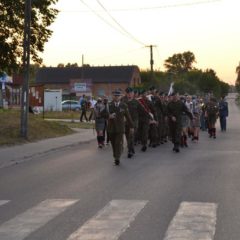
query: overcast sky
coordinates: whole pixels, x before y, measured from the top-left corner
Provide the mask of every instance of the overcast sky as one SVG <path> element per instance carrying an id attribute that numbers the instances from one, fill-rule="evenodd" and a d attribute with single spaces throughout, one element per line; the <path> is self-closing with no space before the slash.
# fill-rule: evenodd
<path id="1" fill-rule="evenodd" d="M 84 55 L 84 63 L 92 66 L 115 65 L 137 65 L 142 69 L 150 69 L 150 54 L 149 45 L 153 45 L 154 69 L 165 71 L 164 66 L 164 61 L 169 57 L 176 53 L 182 53 L 186 51 L 194 52 L 197 62 L 194 66 L 199 69 L 206 70 L 208 67 L 214 69 L 220 79 L 226 82 L 235 84 L 236 76 L 235 70 L 240 61 L 240 16 L 239 12 L 240 6 L 240 0 L 215 0 L 210 1 L 198 0 L 97 0 L 60 0 L 56 6 L 61 11 L 51 28 L 54 32 L 50 40 L 45 46 L 45 50 L 43 56 L 44 64 L 48 66 L 55 66 L 59 63 L 75 63 L 82 64 L 82 55 Z"/>

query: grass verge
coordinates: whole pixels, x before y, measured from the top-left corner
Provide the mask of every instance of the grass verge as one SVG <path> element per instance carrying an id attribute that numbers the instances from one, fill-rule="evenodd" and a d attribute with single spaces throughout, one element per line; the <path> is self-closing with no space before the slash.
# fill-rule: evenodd
<path id="1" fill-rule="evenodd" d="M 28 135 L 28 140 L 25 139 L 20 136 L 20 111 L 14 110 L 6 110 L 0 109 L 0 117 L 1 121 L 0 128 L 0 145 L 10 145 L 28 142 L 31 142 L 43 139 L 57 137 L 67 135 L 75 132 L 71 129 L 71 125 L 66 124 L 53 121 L 46 121 L 41 118 L 37 115 L 29 114 Z"/>

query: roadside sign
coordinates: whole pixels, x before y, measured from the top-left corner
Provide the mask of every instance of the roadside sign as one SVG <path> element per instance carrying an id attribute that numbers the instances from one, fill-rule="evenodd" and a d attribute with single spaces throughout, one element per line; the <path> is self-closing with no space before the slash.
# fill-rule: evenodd
<path id="1" fill-rule="evenodd" d="M 78 79 L 71 79 L 70 82 L 70 92 L 73 93 L 91 93 L 92 91 L 92 80 L 90 79 L 82 79 L 84 80 Z"/>

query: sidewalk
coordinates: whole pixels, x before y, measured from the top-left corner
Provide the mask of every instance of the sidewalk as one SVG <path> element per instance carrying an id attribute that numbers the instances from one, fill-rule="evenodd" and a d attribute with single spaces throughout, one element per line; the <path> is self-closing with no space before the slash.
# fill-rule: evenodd
<path id="1" fill-rule="evenodd" d="M 43 140 L 37 142 L 24 144 L 8 147 L 0 147 L 0 168 L 6 167 L 15 164 L 25 161 L 30 158 L 44 154 L 59 149 L 67 147 L 74 146 L 84 143 L 87 143 L 91 141 L 96 139 L 96 135 L 94 135 L 92 129 L 73 129 L 77 132 L 70 135 L 65 136 L 56 138 L 52 138 Z"/>

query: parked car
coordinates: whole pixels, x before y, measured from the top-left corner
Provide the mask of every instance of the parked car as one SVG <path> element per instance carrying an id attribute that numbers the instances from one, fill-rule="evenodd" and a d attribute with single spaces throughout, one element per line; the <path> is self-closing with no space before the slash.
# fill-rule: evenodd
<path id="1" fill-rule="evenodd" d="M 62 101 L 62 110 L 67 110 L 80 111 L 81 107 L 81 106 L 78 101 L 74 100 L 64 100 L 66 101 Z"/>

